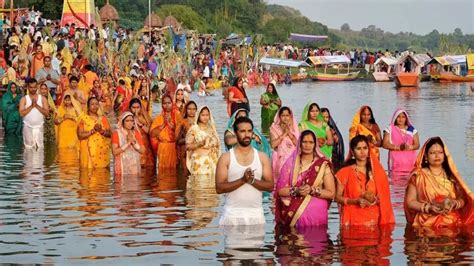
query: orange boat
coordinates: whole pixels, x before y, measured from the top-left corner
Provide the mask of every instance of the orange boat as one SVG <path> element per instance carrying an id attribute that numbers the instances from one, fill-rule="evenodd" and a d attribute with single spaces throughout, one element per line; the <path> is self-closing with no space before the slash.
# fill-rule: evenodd
<path id="1" fill-rule="evenodd" d="M 418 74 L 416 73 L 410 72 L 412 73 L 406 73 L 402 72 L 397 74 L 394 80 L 397 86 L 400 87 L 415 87 L 419 86 L 420 80 L 420 78 Z"/>
<path id="2" fill-rule="evenodd" d="M 470 75 L 462 76 L 454 74 L 455 73 L 441 72 L 443 73 L 439 73 L 439 82 L 474 82 L 474 75 Z"/>
<path id="3" fill-rule="evenodd" d="M 394 80 L 397 87 L 415 87 L 419 86 L 420 80 L 420 75 L 425 64 L 431 60 L 431 58 L 425 54 L 419 54 L 413 55 L 408 53 L 400 57 L 395 67 L 395 71 L 396 75 Z"/>

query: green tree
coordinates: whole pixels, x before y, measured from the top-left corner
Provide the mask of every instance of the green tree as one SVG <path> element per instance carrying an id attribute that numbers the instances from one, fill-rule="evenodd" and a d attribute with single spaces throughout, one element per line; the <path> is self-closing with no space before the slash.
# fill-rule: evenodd
<path id="1" fill-rule="evenodd" d="M 166 4 L 168 5 L 163 5 L 158 9 L 157 14 L 163 19 L 170 15 L 174 16 L 182 25 L 184 28 L 189 29 L 197 30 L 200 32 L 205 33 L 209 31 L 209 26 L 205 19 L 203 18 L 190 7 L 183 5 L 170 5 Z"/>

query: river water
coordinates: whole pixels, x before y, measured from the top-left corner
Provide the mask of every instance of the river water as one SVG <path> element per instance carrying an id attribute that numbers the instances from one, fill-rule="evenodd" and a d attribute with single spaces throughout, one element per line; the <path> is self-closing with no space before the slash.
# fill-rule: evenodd
<path id="1" fill-rule="evenodd" d="M 69 154 L 58 154 L 53 147 L 46 147 L 44 152 L 23 152 L 21 141 L 0 139 L 0 263 L 73 264 L 126 265 L 137 264 L 246 264 L 254 262 L 267 265 L 292 263 L 381 264 L 431 263 L 437 262 L 474 264 L 473 231 L 436 237 L 415 235 L 406 226 L 402 205 L 406 178 L 391 179 L 391 191 L 397 223 L 393 229 L 382 229 L 376 232 L 340 232 L 337 206 L 333 203 L 329 210 L 329 228 L 314 228 L 275 233 L 271 196 L 265 195 L 263 199 L 267 225 L 260 227 L 219 228 L 218 221 L 224 201 L 223 196 L 215 194 L 213 177 L 185 178 L 171 174 L 135 179 L 115 180 L 109 171 L 81 172 Z M 310 100 L 316 101 L 322 107 L 328 107 L 347 142 L 348 131 L 354 114 L 361 105 L 369 104 L 373 109 L 375 118 L 381 128 L 388 124 L 395 109 L 400 106 L 407 109 L 423 143 L 429 136 L 441 136 L 446 142 L 462 176 L 466 179 L 470 187 L 474 189 L 474 93 L 468 84 L 444 84 L 422 83 L 420 88 L 396 89 L 392 83 L 354 82 L 326 83 L 309 82 L 277 87 L 284 105 L 292 107 L 299 119 L 304 106 Z M 199 105 L 208 104 L 212 110 L 221 136 L 226 126 L 228 117 L 220 92 L 213 96 L 197 99 Z M 260 125 L 260 107 L 257 101 L 264 88 L 247 90 L 251 100 L 252 118 Z M 382 151 L 381 161 L 386 165 L 387 151 Z"/>

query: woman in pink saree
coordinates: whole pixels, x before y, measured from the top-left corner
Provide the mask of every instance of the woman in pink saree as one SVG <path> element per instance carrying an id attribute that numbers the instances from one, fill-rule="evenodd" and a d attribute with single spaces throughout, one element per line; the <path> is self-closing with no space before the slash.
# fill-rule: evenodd
<path id="1" fill-rule="evenodd" d="M 335 194 L 335 183 L 329 160 L 319 150 L 317 138 L 313 132 L 308 129 L 302 132 L 296 149 L 283 165 L 274 193 L 275 201 L 275 219 L 276 223 L 284 226 L 295 226 L 299 228 L 310 226 L 323 226 L 328 224 L 328 208 Z"/>
<path id="2" fill-rule="evenodd" d="M 413 170 L 417 155 L 416 152 L 420 146 L 419 141 L 419 136 L 417 131 L 413 126 L 406 111 L 402 108 L 398 108 L 393 115 L 390 125 L 384 130 L 383 141 L 383 147 L 389 151 L 388 156 L 388 170 L 392 172 L 401 173 L 408 173 Z"/>
<path id="3" fill-rule="evenodd" d="M 278 180 L 280 173 L 281 168 L 287 159 L 295 149 L 297 144 L 297 140 L 299 136 L 299 132 L 298 125 L 294 117 L 293 113 L 289 107 L 284 106 L 280 108 L 277 114 L 274 119 L 273 123 L 270 128 L 270 143 L 273 150 L 272 157 L 272 164 L 273 174 L 274 180 Z"/>

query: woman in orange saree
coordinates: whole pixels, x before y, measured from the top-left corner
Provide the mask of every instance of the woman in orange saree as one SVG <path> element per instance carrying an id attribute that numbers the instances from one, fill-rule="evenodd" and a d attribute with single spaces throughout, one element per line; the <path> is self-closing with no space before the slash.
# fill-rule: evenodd
<path id="1" fill-rule="evenodd" d="M 155 165 L 155 158 L 151 146 L 149 138 L 149 134 L 152 122 L 152 121 L 147 112 L 143 110 L 141 102 L 139 98 L 133 98 L 130 102 L 129 108 L 131 113 L 133 113 L 137 127 L 138 127 L 141 135 L 142 142 L 144 147 L 144 151 L 141 155 L 141 164 L 142 168 L 153 168 Z"/>
<path id="2" fill-rule="evenodd" d="M 404 206 L 406 218 L 408 223 L 415 227 L 430 227 L 436 229 L 447 227 L 456 227 L 474 224 L 473 194 L 459 173 L 445 144 L 440 137 L 434 137 L 427 140 L 418 155 L 415 165 L 415 169 L 412 173 L 408 185 L 405 196 Z"/>
<path id="3" fill-rule="evenodd" d="M 179 112 L 174 108 L 173 108 L 171 96 L 166 95 L 162 97 L 162 111 L 155 119 L 152 124 L 151 136 L 152 145 L 156 152 L 157 156 L 157 161 L 156 165 L 157 171 L 162 170 L 176 169 L 177 159 L 177 155 L 175 135 L 175 131 L 176 127 L 181 121 Z"/>
<path id="4" fill-rule="evenodd" d="M 354 137 L 358 135 L 362 135 L 366 136 L 369 142 L 370 148 L 375 155 L 378 160 L 380 159 L 380 152 L 378 148 L 382 146 L 382 140 L 381 131 L 375 120 L 372 110 L 369 106 L 362 106 L 358 112 L 354 115 L 352 124 L 349 130 L 349 141 L 351 141 Z"/>
<path id="5" fill-rule="evenodd" d="M 106 168 L 110 163 L 110 141 L 111 133 L 110 126 L 106 117 L 99 115 L 99 111 L 100 107 L 98 99 L 92 97 L 88 99 L 87 106 L 88 110 L 87 114 L 82 115 L 77 128 L 77 134 L 80 141 L 80 164 L 81 168 Z"/>
<path id="6" fill-rule="evenodd" d="M 343 228 L 351 226 L 374 226 L 395 223 L 394 215 L 391 202 L 388 178 L 382 166 L 371 151 L 369 147 L 369 140 L 364 135 L 358 135 L 351 140 L 350 145 L 350 150 L 354 157 L 346 161 L 345 166 L 337 172 L 336 177 L 337 182 L 336 199 L 339 205 L 341 226 Z"/>

